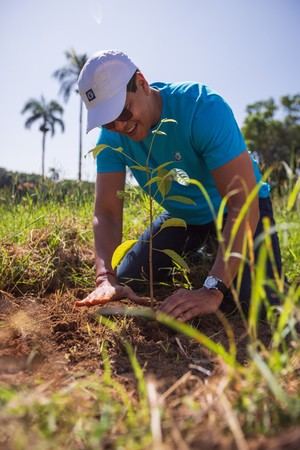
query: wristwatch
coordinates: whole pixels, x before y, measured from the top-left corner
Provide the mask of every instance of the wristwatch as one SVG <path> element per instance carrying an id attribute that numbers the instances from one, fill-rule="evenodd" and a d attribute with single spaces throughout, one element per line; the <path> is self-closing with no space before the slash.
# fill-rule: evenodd
<path id="1" fill-rule="evenodd" d="M 212 275 L 208 275 L 210 276 L 207 276 L 204 282 L 203 287 L 207 288 L 208 289 L 214 289 L 218 290 L 223 293 L 224 296 L 226 294 L 228 290 L 227 286 L 223 283 L 223 281 L 216 277 Z"/>

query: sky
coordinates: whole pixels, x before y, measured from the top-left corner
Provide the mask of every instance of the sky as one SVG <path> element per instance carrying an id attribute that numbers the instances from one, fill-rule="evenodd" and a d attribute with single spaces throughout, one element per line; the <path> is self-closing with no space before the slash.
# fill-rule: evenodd
<path id="1" fill-rule="evenodd" d="M 61 178 L 76 179 L 78 172 L 79 97 L 75 92 L 66 105 L 58 95 L 59 83 L 51 74 L 66 64 L 65 51 L 74 48 L 76 52 L 90 55 L 101 49 L 118 49 L 128 54 L 150 82 L 159 81 L 198 81 L 209 86 L 221 94 L 230 103 L 240 127 L 246 115 L 245 105 L 272 97 L 277 101 L 282 95 L 300 93 L 300 0 L 64 0 L 0 0 L 0 53 L 2 57 L 0 71 L 1 98 L 0 105 L 0 166 L 8 170 L 32 173 L 41 173 L 41 153 L 42 135 L 36 122 L 29 130 L 24 127 L 26 116 L 20 114 L 24 104 L 31 98 L 39 99 L 43 94 L 47 101 L 58 100 L 64 107 L 65 132 L 61 133 L 58 128 L 54 137 L 47 136 L 46 149 L 46 175 L 52 166 L 59 170 Z M 83 179 L 93 181 L 95 177 L 95 162 L 90 154 L 83 159 Z M 84 123 L 83 150 L 84 156 L 95 144 L 99 130 L 85 134 L 86 114 L 84 110 Z"/>

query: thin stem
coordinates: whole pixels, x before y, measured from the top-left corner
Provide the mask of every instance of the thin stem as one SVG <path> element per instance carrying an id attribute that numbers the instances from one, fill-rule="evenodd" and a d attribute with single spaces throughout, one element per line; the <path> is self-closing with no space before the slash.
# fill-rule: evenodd
<path id="1" fill-rule="evenodd" d="M 45 147 L 46 135 L 46 131 L 43 131 L 42 144 L 42 178 L 43 182 L 45 178 Z"/>
<path id="2" fill-rule="evenodd" d="M 79 121 L 79 150 L 78 169 L 78 180 L 81 181 L 82 177 L 82 109 L 83 103 L 80 97 Z"/>
<path id="3" fill-rule="evenodd" d="M 153 240 L 152 236 L 153 230 L 153 200 L 151 196 L 149 194 L 149 215 L 150 229 L 149 250 L 149 272 L 150 292 L 150 303 L 152 309 L 153 307 L 154 302 L 153 281 Z"/>

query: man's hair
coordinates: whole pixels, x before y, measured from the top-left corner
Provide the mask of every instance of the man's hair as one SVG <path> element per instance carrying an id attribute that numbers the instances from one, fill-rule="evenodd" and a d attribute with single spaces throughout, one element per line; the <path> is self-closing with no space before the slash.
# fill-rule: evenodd
<path id="1" fill-rule="evenodd" d="M 139 70 L 137 69 L 127 84 L 127 92 L 136 92 L 137 88 L 136 81 L 136 75 Z"/>

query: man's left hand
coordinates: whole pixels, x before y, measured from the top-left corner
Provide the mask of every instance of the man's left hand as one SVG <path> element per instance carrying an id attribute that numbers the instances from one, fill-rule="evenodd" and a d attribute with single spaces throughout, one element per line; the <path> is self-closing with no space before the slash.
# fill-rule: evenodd
<path id="1" fill-rule="evenodd" d="M 170 296 L 164 300 L 159 309 L 163 313 L 173 316 L 174 318 L 184 322 L 198 316 L 214 313 L 218 310 L 223 298 L 223 294 L 219 291 L 215 289 L 207 289 L 203 287 L 202 288 L 195 290 L 180 289 L 176 291 Z"/>

